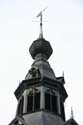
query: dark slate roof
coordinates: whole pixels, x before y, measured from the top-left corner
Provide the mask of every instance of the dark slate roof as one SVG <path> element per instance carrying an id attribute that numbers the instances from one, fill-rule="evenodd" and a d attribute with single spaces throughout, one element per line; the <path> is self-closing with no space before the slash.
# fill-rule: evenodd
<path id="1" fill-rule="evenodd" d="M 37 78 L 24 80 L 20 83 L 15 92 L 15 95 L 18 100 L 19 98 L 24 91 L 26 89 L 34 85 L 35 86 L 39 86 L 43 85 L 44 86 L 48 86 L 52 88 L 56 89 L 60 92 L 60 96 L 61 94 L 63 99 L 64 100 L 64 102 L 67 97 L 68 96 L 66 91 L 62 83 L 61 85 L 61 82 L 56 80 L 54 80 L 48 78 L 44 77 L 41 79 L 42 78 Z"/>
<path id="2" fill-rule="evenodd" d="M 65 125 L 72 125 L 73 122 L 74 125 L 78 125 L 78 124 L 73 118 L 71 118 L 65 122 Z"/>
<path id="3" fill-rule="evenodd" d="M 32 68 L 35 67 L 37 68 L 35 69 L 38 69 L 40 73 L 42 78 L 45 77 L 50 78 L 48 79 L 56 80 L 56 77 L 48 61 L 40 59 L 41 60 L 34 61 L 33 65 L 32 63 Z M 26 75 L 25 79 L 29 79 L 30 78 L 30 74 L 29 71 L 27 75 Z"/>

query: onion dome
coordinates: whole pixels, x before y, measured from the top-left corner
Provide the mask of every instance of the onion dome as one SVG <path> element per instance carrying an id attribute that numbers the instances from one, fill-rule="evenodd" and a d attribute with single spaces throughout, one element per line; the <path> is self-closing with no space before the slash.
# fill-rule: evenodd
<path id="1" fill-rule="evenodd" d="M 34 60 L 43 59 L 44 60 L 48 60 L 51 55 L 53 51 L 51 47 L 50 43 L 43 38 L 38 38 L 40 39 L 35 40 L 32 44 L 29 50 L 31 55 Z"/>

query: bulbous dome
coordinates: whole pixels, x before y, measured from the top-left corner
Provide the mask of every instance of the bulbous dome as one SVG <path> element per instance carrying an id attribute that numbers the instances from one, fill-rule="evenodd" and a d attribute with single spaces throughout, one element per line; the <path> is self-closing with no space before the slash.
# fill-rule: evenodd
<path id="1" fill-rule="evenodd" d="M 51 55 L 53 51 L 51 46 L 50 43 L 43 38 L 40 38 L 34 41 L 29 49 L 31 55 L 34 60 L 42 59 L 47 60 L 48 60 Z"/>

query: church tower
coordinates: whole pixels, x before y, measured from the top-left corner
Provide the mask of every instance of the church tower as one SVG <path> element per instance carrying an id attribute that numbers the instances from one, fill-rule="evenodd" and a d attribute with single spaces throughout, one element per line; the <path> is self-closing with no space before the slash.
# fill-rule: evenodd
<path id="1" fill-rule="evenodd" d="M 64 103 L 68 95 L 64 87 L 65 82 L 64 77 L 65 76 L 56 77 L 53 70 L 50 65 L 48 61 L 53 51 L 51 46 L 49 42 L 43 38 L 42 23 L 42 12 L 39 12 L 41 13 L 37 16 L 40 16 L 40 34 L 38 39 L 33 42 L 29 49 L 29 51 L 34 61 L 30 69 L 25 77 L 25 78 L 19 85 L 15 91 L 15 95 L 18 101 L 18 104 L 15 118 L 12 121 L 9 125 L 77 125 L 77 123 L 70 119 L 71 120 L 67 121 L 65 119 L 65 114 Z"/>

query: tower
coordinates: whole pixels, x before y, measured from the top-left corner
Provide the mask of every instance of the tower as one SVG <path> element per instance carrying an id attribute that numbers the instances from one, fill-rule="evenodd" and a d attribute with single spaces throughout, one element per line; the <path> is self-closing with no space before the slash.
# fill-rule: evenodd
<path id="1" fill-rule="evenodd" d="M 50 125 L 76 125 L 78 124 L 71 119 L 68 121 L 65 120 L 65 114 L 64 103 L 68 95 L 64 87 L 65 82 L 64 77 L 65 76 L 56 77 L 48 61 L 53 51 L 51 46 L 49 42 L 43 38 L 42 23 L 42 12 L 39 12 L 41 13 L 37 16 L 40 16 L 40 34 L 38 39 L 33 42 L 29 49 L 29 51 L 34 61 L 30 69 L 25 77 L 25 78 L 19 85 L 15 91 L 15 95 L 18 101 L 18 104 L 15 118 L 12 121 L 9 125 Z"/>

